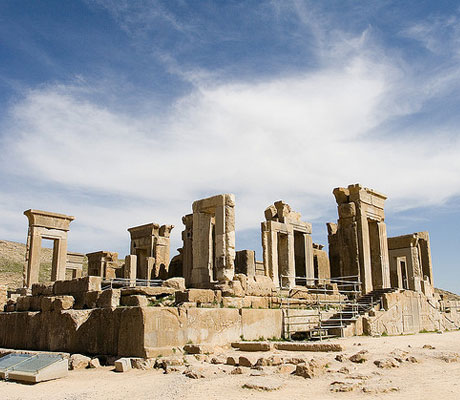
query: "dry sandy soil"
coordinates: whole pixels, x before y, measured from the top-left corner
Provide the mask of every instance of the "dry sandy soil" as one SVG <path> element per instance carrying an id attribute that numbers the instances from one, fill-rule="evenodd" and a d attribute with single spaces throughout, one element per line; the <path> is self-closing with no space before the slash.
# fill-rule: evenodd
<path id="1" fill-rule="evenodd" d="M 369 337 L 357 337 L 335 340 L 344 346 L 343 355 L 347 357 L 341 362 L 335 360 L 336 353 L 317 353 L 305 352 L 299 353 L 275 352 L 284 357 L 302 357 L 308 359 L 321 357 L 328 360 L 327 372 L 320 376 L 312 379 L 275 372 L 276 367 L 264 367 L 263 376 L 255 377 L 250 375 L 258 372 L 244 367 L 243 374 L 235 375 L 229 373 L 235 367 L 224 365 L 215 365 L 197 362 L 196 367 L 205 366 L 209 377 L 198 379 L 191 379 L 179 372 L 165 374 L 158 370 L 134 370 L 124 373 L 115 373 L 111 367 L 70 371 L 67 378 L 31 385 L 0 381 L 0 399 L 48 399 L 89 399 L 93 400 L 104 399 L 239 399 L 244 398 L 269 400 L 274 399 L 356 399 L 360 398 L 379 399 L 460 399 L 460 358 L 455 358 L 460 352 L 460 331 L 441 334 L 434 333 L 405 336 L 373 338 Z M 397 367 L 386 369 L 379 368 L 374 364 L 375 360 L 390 357 L 395 350 L 399 352 L 403 351 L 414 357 L 418 362 L 403 362 Z M 245 383 L 254 379 L 283 384 L 278 390 L 264 391 L 242 388 Z M 331 383 L 336 381 L 350 383 L 354 390 L 349 392 L 331 392 Z M 364 349 L 369 351 L 367 361 L 361 364 L 353 363 L 346 358 Z M 227 354 L 243 355 L 248 354 L 228 349 Z M 349 368 L 350 373 L 342 373 L 336 372 L 343 367 Z M 431 345 L 435 349 L 423 348 L 424 345 Z M 268 353 L 260 353 L 262 357 Z"/>

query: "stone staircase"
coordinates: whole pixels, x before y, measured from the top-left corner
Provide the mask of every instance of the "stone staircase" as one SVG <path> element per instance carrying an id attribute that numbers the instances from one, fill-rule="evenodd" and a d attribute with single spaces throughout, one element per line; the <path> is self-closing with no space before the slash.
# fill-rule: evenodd
<path id="1" fill-rule="evenodd" d="M 320 322 L 320 324 L 314 329 L 320 332 L 320 336 L 332 337 L 343 336 L 344 331 L 374 307 L 380 308 L 383 296 L 388 293 L 394 292 L 398 289 L 392 288 L 387 288 L 383 289 L 376 289 L 358 298 L 357 301 L 347 305 L 340 311 L 335 314 L 330 318 Z M 321 333 L 325 333 L 325 335 L 321 335 Z"/>
<path id="2" fill-rule="evenodd" d="M 289 339 L 297 337 L 302 338 L 307 338 L 311 340 L 321 340 L 345 335 L 346 331 L 351 329 L 359 318 L 363 316 L 374 307 L 379 308 L 384 295 L 398 290 L 391 288 L 377 289 L 357 298 L 349 299 L 344 307 L 340 302 L 335 305 L 343 308 L 331 315 L 331 312 L 319 302 L 317 305 L 316 317 L 320 321 L 303 332 L 295 329 L 290 329 L 290 324 L 294 325 L 296 324 L 290 316 L 289 309 L 284 309 L 284 316 L 285 332 L 291 332 L 295 331 L 293 335 L 289 335 Z M 305 310 L 305 318 L 311 315 L 312 310 Z M 302 312 L 297 312 L 296 317 L 297 319 L 302 317 Z"/>

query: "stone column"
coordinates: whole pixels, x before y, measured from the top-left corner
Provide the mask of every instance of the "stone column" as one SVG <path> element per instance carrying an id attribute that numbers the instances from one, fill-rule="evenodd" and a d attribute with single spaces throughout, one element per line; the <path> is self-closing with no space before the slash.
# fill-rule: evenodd
<path id="1" fill-rule="evenodd" d="M 408 272 L 408 281 L 409 289 L 420 292 L 421 290 L 420 276 L 421 274 L 421 267 L 419 261 L 418 247 L 410 247 L 410 256 L 408 260 L 408 266 L 407 264 Z"/>
<path id="2" fill-rule="evenodd" d="M 377 222 L 379 238 L 380 250 L 380 268 L 382 276 L 382 288 L 391 288 L 390 269 L 389 261 L 388 242 L 386 227 L 386 224 L 383 222 Z"/>
<path id="3" fill-rule="evenodd" d="M 305 264 L 306 272 L 305 270 L 306 279 L 307 277 L 306 282 L 307 286 L 310 285 L 315 285 L 314 266 L 313 248 L 313 244 L 311 235 L 307 234 L 304 234 L 305 244 Z"/>
<path id="4" fill-rule="evenodd" d="M 369 227 L 368 220 L 366 215 L 360 215 L 358 219 L 358 246 L 359 250 L 360 270 L 360 274 L 362 285 L 362 292 L 365 293 L 371 292 L 373 290 L 372 279 L 372 272 L 371 257 L 370 248 Z"/>
<path id="5" fill-rule="evenodd" d="M 295 268 L 295 248 L 294 235 L 292 230 L 291 232 L 289 232 L 287 236 L 288 258 L 288 271 L 286 281 L 283 280 L 283 284 L 285 285 L 287 280 L 287 284 L 289 288 L 293 288 L 295 285 L 295 277 L 296 273 Z"/>
<path id="6" fill-rule="evenodd" d="M 51 281 L 61 280 L 65 280 L 65 270 L 67 259 L 67 238 L 61 238 L 59 239 L 54 239 L 53 250 L 53 255 L 51 277 Z"/>
<path id="7" fill-rule="evenodd" d="M 136 286 L 137 272 L 137 256 L 135 255 L 127 255 L 125 258 L 124 274 L 124 278 L 129 280 L 129 285 L 132 286 Z"/>
<path id="8" fill-rule="evenodd" d="M 31 227 L 30 242 L 30 249 L 28 253 L 27 272 L 28 270 L 27 278 L 25 286 L 30 288 L 34 283 L 38 283 L 39 279 L 40 260 L 41 242 L 41 234 Z"/>
<path id="9" fill-rule="evenodd" d="M 199 285 L 203 283 L 205 284 L 211 282 L 212 278 L 212 268 L 213 264 L 212 255 L 212 218 L 210 214 L 198 212 L 194 212 L 193 217 L 193 267 L 191 277 L 191 281 L 192 285 Z"/>

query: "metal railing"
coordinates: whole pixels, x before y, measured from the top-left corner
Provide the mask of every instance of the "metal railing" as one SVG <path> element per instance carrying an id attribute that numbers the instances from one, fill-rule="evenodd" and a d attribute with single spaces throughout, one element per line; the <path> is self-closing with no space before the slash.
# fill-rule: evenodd
<path id="1" fill-rule="evenodd" d="M 365 307 L 357 302 L 361 291 L 361 283 L 358 275 L 326 279 L 322 278 L 292 277 L 294 276 L 280 275 L 280 285 L 281 289 L 289 290 L 287 297 L 281 297 L 281 307 L 283 311 L 285 326 L 284 332 L 288 339 L 298 330 L 290 330 L 297 326 L 313 327 L 307 330 L 312 334 L 316 333 L 320 340 L 328 336 L 328 329 L 335 328 L 344 328 L 347 321 L 355 320 L 360 315 L 360 308 Z M 308 304 L 314 308 L 303 313 L 291 315 L 289 311 L 300 299 L 295 299 L 296 290 L 300 291 L 303 289 L 296 287 L 291 287 L 292 283 L 298 284 L 300 282 L 305 282 L 305 285 L 308 289 L 308 293 L 316 297 Z M 331 313 L 331 307 L 334 311 L 332 317 L 324 318 L 326 313 Z M 323 295 L 333 295 L 338 295 L 337 299 L 328 299 L 328 296 L 320 296 Z M 316 317 L 317 321 L 309 321 L 308 317 Z M 303 321 L 299 321 L 300 318 L 307 319 Z M 316 311 L 316 316 L 312 313 Z"/>
<path id="2" fill-rule="evenodd" d="M 102 283 L 102 290 L 106 289 L 110 289 L 114 287 L 134 287 L 138 286 L 147 287 L 157 287 L 162 286 L 164 281 L 160 279 L 141 279 L 119 278 L 114 278 L 110 279 L 105 279 Z"/>

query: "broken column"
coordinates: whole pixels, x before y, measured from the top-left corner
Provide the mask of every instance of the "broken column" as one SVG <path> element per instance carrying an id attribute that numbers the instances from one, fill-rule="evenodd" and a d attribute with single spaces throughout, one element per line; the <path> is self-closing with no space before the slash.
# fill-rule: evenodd
<path id="1" fill-rule="evenodd" d="M 269 276 L 277 287 L 286 287 L 290 288 L 296 285 L 296 283 L 303 285 L 314 285 L 314 274 L 313 251 L 311 234 L 312 230 L 311 224 L 300 220 L 301 216 L 299 213 L 292 211 L 290 206 L 282 201 L 277 201 L 265 210 L 265 215 L 266 221 L 261 223 L 262 235 L 263 255 L 264 265 L 266 269 L 266 275 Z M 296 282 L 296 277 L 302 278 Z"/>
<path id="2" fill-rule="evenodd" d="M 193 214 L 191 222 L 189 215 L 185 217 L 186 227 L 191 223 L 192 235 L 192 242 L 191 267 L 189 283 L 195 286 L 205 286 L 212 282 L 223 282 L 232 281 L 234 274 L 235 242 L 235 223 L 234 216 L 235 198 L 233 194 L 223 194 L 196 201 L 192 204 Z M 189 273 L 190 254 L 184 248 L 184 269 L 185 275 Z"/>
<path id="3" fill-rule="evenodd" d="M 357 276 L 362 284 L 362 290 L 365 294 L 375 289 L 386 288 L 390 287 L 390 275 L 386 226 L 384 222 L 384 203 L 386 196 L 371 189 L 365 188 L 358 184 L 342 188 L 335 188 L 333 192 L 337 202 L 339 218 L 337 225 L 328 223 L 328 234 L 330 258 L 332 277 Z"/>

